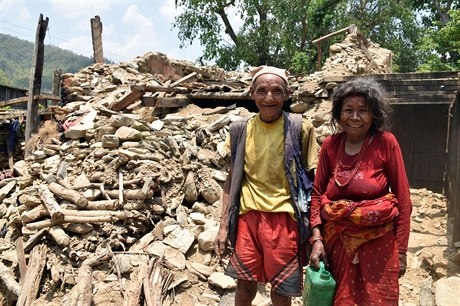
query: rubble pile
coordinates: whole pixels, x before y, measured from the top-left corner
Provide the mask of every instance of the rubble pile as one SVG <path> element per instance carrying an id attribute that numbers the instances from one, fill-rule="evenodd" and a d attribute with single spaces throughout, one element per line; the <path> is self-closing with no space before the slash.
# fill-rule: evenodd
<path id="1" fill-rule="evenodd" d="M 2 257 L 12 269 L 19 264 L 15 246 L 10 241 L 23 240 L 24 252 L 28 253 L 44 243 L 49 246 L 46 261 L 46 289 L 76 285 L 79 281 L 73 270 L 86 266 L 85 261 L 95 261 L 92 265 L 104 263 L 99 257 L 107 257 L 117 268 L 118 281 L 125 282 L 130 273 L 150 258 L 161 258 L 161 264 L 169 269 L 182 272 L 171 278 L 165 292 L 187 287 L 199 280 L 209 281 L 212 285 L 226 289 L 234 287 L 234 281 L 224 276 L 212 256 L 212 241 L 218 229 L 216 219 L 209 214 L 216 212 L 222 192 L 221 186 L 226 176 L 228 162 L 223 146 L 229 122 L 247 115 L 247 111 L 222 107 L 206 111 L 191 106 L 180 112 L 149 122 L 134 114 L 100 114 L 88 103 L 79 108 L 85 114 L 77 129 L 70 128 L 65 132 L 66 142 L 54 138 L 50 144 L 39 144 L 30 157 L 15 163 L 14 169 L 19 174 L 19 178 L 3 180 L 0 194 L 9 195 L 0 206 L 3 247 Z M 209 295 L 215 299 L 217 295 L 210 290 Z M 74 108 L 70 102 L 64 109 Z M 78 300 L 69 299 L 69 305 Z"/>
<path id="2" fill-rule="evenodd" d="M 222 186 L 227 174 L 229 161 L 224 145 L 230 122 L 250 116 L 249 110 L 234 105 L 200 108 L 193 103 L 199 100 L 249 100 L 248 87 L 250 76 L 246 73 L 227 72 L 215 67 L 197 67 L 188 62 L 171 60 L 158 53 L 149 53 L 130 61 L 114 65 L 96 64 L 63 77 L 62 105 L 55 108 L 58 126 L 47 125 L 39 131 L 37 141 L 26 146 L 31 154 L 14 164 L 15 178 L 0 179 L 0 300 L 3 305 L 11 305 L 18 299 L 18 305 L 35 300 L 34 305 L 111 305 L 115 304 L 136 305 L 143 301 L 147 304 L 216 305 L 231 301 L 235 281 L 223 274 L 222 263 L 214 256 L 212 242 L 217 232 L 221 205 Z M 302 112 L 314 123 L 320 144 L 331 131 L 328 126 L 330 104 L 327 100 L 336 83 L 325 82 L 324 70 L 307 77 L 291 78 L 293 109 Z M 418 206 L 413 230 L 434 232 L 424 223 L 439 219 L 438 234 L 445 235 L 446 223 L 437 208 L 445 212 L 445 199 L 435 194 L 421 196 L 425 202 L 434 197 L 437 206 Z M 415 256 L 423 259 L 413 270 L 435 271 L 433 282 L 448 274 L 437 264 L 428 265 L 430 256 L 421 252 Z M 261 288 L 257 298 L 261 305 L 269 301 L 269 292 Z M 353 49 L 349 35 L 340 48 L 346 52 Z M 53 136 L 48 129 L 60 129 L 60 137 Z M 408 298 L 418 290 L 414 287 L 405 291 Z M 355 57 L 356 62 L 365 61 L 364 57 Z"/>
<path id="3" fill-rule="evenodd" d="M 331 45 L 329 49 L 331 55 L 327 59 L 321 70 L 326 75 L 352 75 L 367 74 L 392 73 L 392 64 L 393 52 L 387 49 L 382 48 L 377 44 L 370 41 L 358 34 L 349 34 L 342 42 Z"/>

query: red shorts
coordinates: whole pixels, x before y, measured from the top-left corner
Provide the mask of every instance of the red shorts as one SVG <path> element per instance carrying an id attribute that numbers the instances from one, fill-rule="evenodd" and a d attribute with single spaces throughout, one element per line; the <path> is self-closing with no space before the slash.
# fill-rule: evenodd
<path id="1" fill-rule="evenodd" d="M 255 211 L 250 211 L 245 214 L 239 216 L 237 237 L 235 249 L 231 257 L 229 264 L 226 269 L 226 273 L 234 278 L 238 279 L 261 282 L 262 283 L 270 282 L 272 286 L 271 290 L 285 296 L 300 296 L 302 291 L 302 267 L 299 263 L 300 256 L 298 245 L 298 226 L 288 213 L 271 213 Z"/>

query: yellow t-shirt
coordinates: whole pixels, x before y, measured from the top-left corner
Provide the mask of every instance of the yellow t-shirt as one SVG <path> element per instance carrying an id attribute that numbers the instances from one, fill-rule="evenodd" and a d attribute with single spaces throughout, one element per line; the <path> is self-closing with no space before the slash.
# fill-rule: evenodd
<path id="1" fill-rule="evenodd" d="M 242 182 L 242 190 L 240 200 L 240 215 L 252 210 L 268 212 L 288 212 L 294 219 L 294 212 L 291 201 L 291 196 L 289 183 L 285 174 L 284 165 L 284 115 L 274 122 L 268 123 L 263 122 L 258 115 L 250 119 L 247 124 L 247 131 L 245 153 L 244 176 Z M 302 156 L 305 160 L 305 166 L 307 170 L 316 168 L 318 160 L 318 151 L 314 129 L 310 122 L 304 119 L 302 125 Z M 227 148 L 230 149 L 230 137 L 227 137 Z"/>

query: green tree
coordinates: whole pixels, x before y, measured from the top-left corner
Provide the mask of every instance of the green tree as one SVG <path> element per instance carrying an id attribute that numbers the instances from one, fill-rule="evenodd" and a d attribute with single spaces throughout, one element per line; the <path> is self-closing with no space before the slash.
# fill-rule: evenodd
<path id="1" fill-rule="evenodd" d="M 334 31 L 356 24 L 365 37 L 394 52 L 395 71 L 414 71 L 421 62 L 422 55 L 416 47 L 421 36 L 421 28 L 417 21 L 411 0 L 294 0 L 290 1 L 266 0 L 176 0 L 176 6 L 184 9 L 183 13 L 176 18 L 174 26 L 178 28 L 182 46 L 197 39 L 204 48 L 202 60 L 207 61 L 214 60 L 220 66 L 226 69 L 234 69 L 242 65 L 258 66 L 264 64 L 275 65 L 291 69 L 295 72 L 310 72 L 314 70 L 317 53 L 316 46 L 311 46 L 311 41 Z M 322 59 L 327 59 L 330 45 L 343 39 L 342 35 L 321 44 Z M 241 26 L 236 29 L 232 23 L 231 12 L 235 13 L 241 21 Z"/>
<path id="2" fill-rule="evenodd" d="M 460 1 L 456 0 L 414 0 L 414 8 L 423 16 L 422 20 L 424 28 L 423 38 L 418 47 L 424 54 L 425 59 L 422 65 L 417 69 L 420 71 L 439 71 L 452 70 L 450 71 L 460 70 L 460 20 L 459 22 Z"/>
<path id="3" fill-rule="evenodd" d="M 214 60 L 217 64 L 225 69 L 235 69 L 243 65 L 257 66 L 266 64 L 289 68 L 294 64 L 293 58 L 311 58 L 309 51 L 309 43 L 322 28 L 326 32 L 329 27 L 314 27 L 324 21 L 324 16 L 333 12 L 334 6 L 340 1 L 336 0 L 294 0 L 290 1 L 262 0 L 176 0 L 176 6 L 185 10 L 176 19 L 174 25 L 179 31 L 179 38 L 182 46 L 197 39 L 204 48 L 202 60 L 207 61 Z M 232 23 L 232 14 L 239 18 L 241 26 L 237 28 Z M 317 21 L 309 20 L 308 16 L 312 11 L 317 13 Z"/>
<path id="4" fill-rule="evenodd" d="M 444 25 L 442 25 L 442 21 L 434 21 L 433 26 L 428 28 L 421 44 L 421 48 L 426 54 L 424 63 L 418 67 L 418 71 L 456 71 L 460 70 L 460 9 L 449 11 L 449 21 Z"/>

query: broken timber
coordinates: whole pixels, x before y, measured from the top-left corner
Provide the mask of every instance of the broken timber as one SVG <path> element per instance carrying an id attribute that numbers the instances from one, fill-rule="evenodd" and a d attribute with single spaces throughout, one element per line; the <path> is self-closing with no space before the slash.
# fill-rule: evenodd
<path id="1" fill-rule="evenodd" d="M 130 87 L 130 91 L 123 97 L 117 102 L 112 105 L 111 109 L 115 111 L 119 111 L 124 109 L 141 98 L 146 92 L 165 92 L 186 93 L 188 89 L 176 87 L 176 88 L 171 87 L 155 86 L 143 86 L 135 85 Z"/>
<path id="2" fill-rule="evenodd" d="M 28 96 L 23 96 L 25 97 L 21 97 L 3 101 L 0 101 L 0 107 L 10 106 L 13 105 L 25 103 L 27 102 L 29 98 Z M 46 100 L 61 101 L 61 97 L 56 95 L 42 93 L 38 95 L 34 95 L 33 99 L 34 101 L 39 100 Z"/>
<path id="3" fill-rule="evenodd" d="M 38 245 L 32 250 L 25 278 L 18 298 L 17 305 L 20 306 L 31 305 L 35 299 L 39 290 L 40 282 L 46 261 L 46 257 L 47 247 L 44 245 Z"/>

